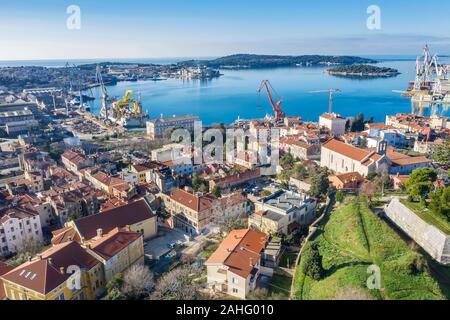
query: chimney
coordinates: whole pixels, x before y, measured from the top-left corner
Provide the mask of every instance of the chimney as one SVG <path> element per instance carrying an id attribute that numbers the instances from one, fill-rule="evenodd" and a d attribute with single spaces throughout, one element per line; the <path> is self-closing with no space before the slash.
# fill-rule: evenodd
<path id="1" fill-rule="evenodd" d="M 52 258 L 48 258 L 48 263 L 51 265 L 53 265 L 53 259 Z M 39 258 L 42 259 L 42 256 Z"/>
<path id="2" fill-rule="evenodd" d="M 99 228 L 98 230 L 97 228 L 97 236 L 98 238 L 102 238 L 103 234 L 103 229 Z"/>
<path id="3" fill-rule="evenodd" d="M 64 267 L 60 267 L 60 272 L 61 274 L 65 274 L 65 268 Z"/>

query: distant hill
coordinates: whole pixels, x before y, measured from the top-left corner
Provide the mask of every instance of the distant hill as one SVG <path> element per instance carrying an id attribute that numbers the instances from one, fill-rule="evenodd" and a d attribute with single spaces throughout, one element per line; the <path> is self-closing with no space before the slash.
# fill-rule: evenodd
<path id="1" fill-rule="evenodd" d="M 180 62 L 177 65 L 184 67 L 191 67 L 201 65 L 207 66 L 213 68 L 257 68 L 280 67 L 308 66 L 327 65 L 349 65 L 357 63 L 377 63 L 377 61 L 370 59 L 353 56 L 333 56 L 313 55 L 291 56 L 269 55 L 241 54 L 237 54 L 210 60 L 191 60 Z"/>

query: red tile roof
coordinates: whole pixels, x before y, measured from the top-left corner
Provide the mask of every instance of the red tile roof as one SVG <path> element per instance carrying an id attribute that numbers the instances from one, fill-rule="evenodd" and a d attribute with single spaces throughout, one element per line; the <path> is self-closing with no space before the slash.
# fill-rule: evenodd
<path id="1" fill-rule="evenodd" d="M 260 257 L 260 253 L 264 250 L 268 239 L 267 235 L 259 231 L 246 229 L 244 230 L 232 230 L 229 234 L 222 242 L 216 251 L 211 256 L 206 263 L 206 265 L 223 265 L 228 266 L 230 271 L 242 277 L 247 278 L 254 268 Z"/>
<path id="2" fill-rule="evenodd" d="M 71 274 L 66 271 L 71 266 L 78 266 L 81 268 L 91 268 L 99 263 L 96 259 L 92 256 L 76 242 L 68 242 L 53 247 L 44 252 L 42 255 L 17 267 L 3 276 L 4 280 L 9 281 L 26 288 L 42 294 L 47 294 L 65 282 Z"/>
<path id="3" fill-rule="evenodd" d="M 191 193 L 181 189 L 173 189 L 170 196 L 172 200 L 181 204 L 197 212 L 200 212 L 208 209 L 212 207 L 214 201 L 217 200 L 215 197 L 209 194 L 200 196 Z"/>
<path id="4" fill-rule="evenodd" d="M 116 227 L 122 228 L 131 225 L 153 218 L 155 215 L 151 208 L 144 199 L 138 201 L 91 216 L 84 217 L 74 221 L 76 228 L 84 239 L 88 240 L 94 238 L 97 234 L 97 229 L 102 229 L 104 233 L 108 233 Z"/>
<path id="5" fill-rule="evenodd" d="M 332 151 L 340 154 L 357 161 L 360 161 L 367 157 L 371 152 L 371 151 L 365 149 L 361 149 L 345 143 L 340 141 L 336 139 L 330 139 L 330 140 L 325 143 L 324 143 L 322 147 Z"/>
<path id="6" fill-rule="evenodd" d="M 121 251 L 130 245 L 135 241 L 142 237 L 141 233 L 122 230 L 121 231 L 118 227 L 111 231 L 111 232 L 99 239 L 91 243 L 91 250 L 92 250 L 106 260 L 110 259 L 116 255 Z"/>

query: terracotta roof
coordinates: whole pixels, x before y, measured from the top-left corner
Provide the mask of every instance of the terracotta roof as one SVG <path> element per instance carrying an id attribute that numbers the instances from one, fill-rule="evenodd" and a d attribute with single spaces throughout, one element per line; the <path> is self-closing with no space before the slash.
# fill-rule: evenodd
<path id="1" fill-rule="evenodd" d="M 84 156 L 81 155 L 77 153 L 72 150 L 68 150 L 61 156 L 72 163 L 73 163 L 77 165 L 84 161 L 85 160 Z"/>
<path id="2" fill-rule="evenodd" d="M 116 255 L 121 251 L 127 247 L 142 236 L 140 233 L 121 230 L 118 228 L 114 228 L 111 232 L 99 239 L 91 243 L 91 250 L 92 250 L 106 260 L 108 260 Z"/>
<path id="3" fill-rule="evenodd" d="M 157 169 L 165 166 L 162 163 L 153 161 L 151 162 L 150 162 L 139 164 L 133 164 L 132 166 L 135 170 L 137 172 L 144 172 L 153 169 Z"/>
<path id="4" fill-rule="evenodd" d="M 94 238 L 97 233 L 97 229 L 102 229 L 104 233 L 108 233 L 112 230 L 117 227 L 121 228 L 138 223 L 156 216 L 153 211 L 144 199 L 116 208 L 97 214 L 81 218 L 73 222 L 74 223 L 81 236 L 88 240 Z"/>
<path id="5" fill-rule="evenodd" d="M 415 164 L 429 163 L 430 162 L 425 156 L 413 157 L 400 153 L 396 152 L 394 148 L 388 147 L 387 152 L 387 158 L 391 161 L 393 165 L 398 166 L 414 165 Z"/>
<path id="6" fill-rule="evenodd" d="M 197 212 L 200 212 L 208 209 L 212 207 L 214 201 L 217 200 L 215 197 L 209 194 L 200 196 L 193 194 L 181 189 L 172 189 L 171 197 L 172 200 L 181 204 Z"/>
<path id="7" fill-rule="evenodd" d="M 357 172 L 348 172 L 350 173 L 346 173 L 337 175 L 334 176 L 342 182 L 345 183 L 356 181 L 359 182 L 363 182 L 364 180 L 364 178 Z"/>
<path id="8" fill-rule="evenodd" d="M 265 248 L 268 236 L 260 231 L 244 229 L 246 230 L 232 230 L 229 234 L 222 242 L 216 251 L 211 256 L 206 263 L 206 265 L 223 265 L 228 266 L 230 271 L 242 277 L 247 278 L 254 268 L 254 266 L 259 260 L 260 254 Z"/>
<path id="9" fill-rule="evenodd" d="M 52 232 L 53 236 L 51 240 L 52 244 L 55 245 L 63 243 L 70 241 L 75 241 L 80 242 L 81 240 L 80 236 L 78 234 L 74 228 L 70 227 L 64 227 L 66 228 L 59 229 Z"/>
<path id="10" fill-rule="evenodd" d="M 4 279 L 31 290 L 43 294 L 47 294 L 65 282 L 71 276 L 67 272 L 67 268 L 74 265 L 80 266 L 82 268 L 91 268 L 99 262 L 76 242 L 68 242 L 56 246 L 44 252 L 41 256 L 34 259 L 19 266 L 3 276 Z"/>
<path id="11" fill-rule="evenodd" d="M 340 154 L 357 161 L 361 161 L 368 156 L 371 152 L 371 151 L 363 149 L 358 148 L 340 141 L 336 139 L 330 139 L 330 140 L 325 143 L 324 143 L 322 147 Z"/>
<path id="12" fill-rule="evenodd" d="M 335 120 L 337 119 L 342 120 L 346 120 L 339 115 L 340 114 L 330 113 L 332 114 L 328 113 L 325 113 L 320 116 L 320 117 L 326 119 L 331 120 Z"/>

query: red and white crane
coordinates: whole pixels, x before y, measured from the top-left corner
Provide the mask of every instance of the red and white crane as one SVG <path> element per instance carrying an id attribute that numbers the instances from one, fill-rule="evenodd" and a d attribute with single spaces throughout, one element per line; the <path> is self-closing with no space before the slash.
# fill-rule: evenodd
<path id="1" fill-rule="evenodd" d="M 261 94 L 262 89 L 265 89 L 268 96 L 269 101 L 275 114 L 275 119 L 278 120 L 283 120 L 286 116 L 286 115 L 282 108 L 282 101 L 271 84 L 269 80 L 263 80 L 258 90 L 258 94 Z M 277 102 L 274 101 L 272 92 L 275 94 L 278 100 Z"/>

